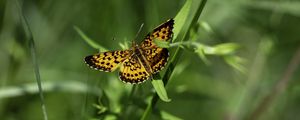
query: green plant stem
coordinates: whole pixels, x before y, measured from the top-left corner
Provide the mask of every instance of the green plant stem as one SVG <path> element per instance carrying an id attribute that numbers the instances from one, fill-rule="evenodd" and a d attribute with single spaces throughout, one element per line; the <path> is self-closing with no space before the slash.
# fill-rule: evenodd
<path id="1" fill-rule="evenodd" d="M 138 86 L 137 85 L 133 85 L 127 100 L 127 104 L 126 102 L 125 104 L 122 108 L 121 113 L 120 111 L 121 115 L 121 119 L 128 119 L 128 115 L 130 115 L 128 113 L 132 112 L 130 110 L 132 109 L 128 109 L 132 103 L 134 99 L 134 94 L 138 88 Z"/>
<path id="2" fill-rule="evenodd" d="M 177 47 L 188 46 L 186 47 L 190 46 L 194 46 L 196 48 L 204 47 L 205 45 L 202 44 L 197 42 L 186 41 L 184 42 L 177 42 L 170 44 L 169 48 L 170 46 L 170 48 L 173 47 Z"/>

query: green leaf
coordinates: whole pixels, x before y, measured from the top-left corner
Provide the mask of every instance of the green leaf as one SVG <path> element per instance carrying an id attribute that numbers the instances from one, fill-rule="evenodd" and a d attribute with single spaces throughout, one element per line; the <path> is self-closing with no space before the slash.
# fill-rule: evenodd
<path id="1" fill-rule="evenodd" d="M 106 51 L 108 50 L 104 47 L 100 45 L 95 42 L 93 42 L 95 41 L 91 39 L 85 34 L 84 34 L 82 30 L 76 26 L 74 26 L 74 28 L 79 35 L 81 36 L 84 41 L 92 47 L 101 51 Z"/>
<path id="2" fill-rule="evenodd" d="M 203 50 L 203 47 L 198 46 L 200 47 L 195 48 L 195 51 L 198 55 L 203 61 L 206 65 L 209 65 L 210 63 L 211 62 L 207 59 Z"/>
<path id="3" fill-rule="evenodd" d="M 97 110 L 98 108 L 98 110 L 97 114 L 101 114 L 107 111 L 108 108 L 102 105 L 98 104 L 93 104 L 93 105 Z"/>
<path id="4" fill-rule="evenodd" d="M 186 20 L 186 19 L 188 16 L 191 8 L 192 0 L 187 0 L 184 5 L 174 19 L 175 23 L 174 22 L 173 38 L 171 39 L 176 40 L 179 33 L 183 28 L 185 24 Z M 167 93 L 164 87 L 163 81 L 162 80 L 159 75 L 159 79 L 155 78 L 152 80 L 152 84 L 158 95 L 160 99 L 166 102 L 169 102 L 170 100 L 167 95 Z M 164 43 L 157 43 L 163 46 L 167 44 Z M 147 115 L 147 111 L 145 115 L 146 117 Z M 167 46 L 169 46 L 168 44 Z"/>
<path id="5" fill-rule="evenodd" d="M 28 49 L 30 54 L 32 65 L 34 72 L 36 81 L 39 94 L 41 105 L 42 112 L 43 114 L 43 118 L 44 120 L 48 120 L 48 113 L 46 107 L 45 101 L 44 100 L 44 96 L 43 91 L 44 93 L 41 77 L 40 73 L 40 69 L 37 57 L 37 53 L 38 53 L 36 49 L 34 37 L 32 33 L 31 29 L 26 17 L 23 13 L 22 8 L 21 10 L 21 5 L 18 0 L 17 2 L 16 0 L 16 6 L 18 9 L 18 13 L 21 23 L 23 29 L 21 29 L 23 34 L 26 36 L 24 40 L 27 42 L 28 42 Z"/>
<path id="6" fill-rule="evenodd" d="M 152 81 L 151 82 L 156 92 L 162 101 L 169 102 L 172 100 L 170 98 L 169 100 L 167 93 L 165 89 L 164 84 L 159 75 L 154 75 L 154 77 Z"/>
<path id="7" fill-rule="evenodd" d="M 188 36 L 185 36 L 188 32 L 192 25 L 196 23 L 205 5 L 207 0 L 203 0 L 199 1 L 197 0 L 191 1 L 193 0 L 187 0 L 184 5 L 178 13 L 174 19 L 175 20 L 174 29 L 174 34 L 173 39 L 179 41 L 181 41 L 188 40 Z M 177 48 L 173 55 L 173 56 L 170 61 L 170 65 L 166 68 L 167 70 L 162 78 L 167 81 L 163 81 L 162 81 L 160 77 L 157 81 L 155 78 L 152 82 L 153 85 L 156 90 L 157 91 L 161 91 L 157 93 L 159 95 L 160 99 L 163 99 L 168 101 L 168 97 L 167 96 L 163 96 L 164 92 L 160 90 L 161 87 L 165 91 L 163 82 L 167 82 L 171 75 L 174 69 L 174 67 L 178 61 L 178 59 L 182 53 L 181 54 L 181 49 Z M 152 107 L 156 105 L 157 99 L 158 101 L 157 97 L 153 96 L 145 111 L 142 116 L 141 120 L 147 119 L 151 110 L 152 112 Z M 187 19 L 187 18 L 191 18 L 191 21 Z M 196 5 L 193 8 L 192 5 Z M 195 11 L 191 11 L 192 8 Z M 178 34 L 181 33 L 180 35 Z"/>
<path id="8" fill-rule="evenodd" d="M 220 44 L 213 47 L 205 46 L 204 49 L 205 54 L 218 55 L 226 55 L 231 54 L 237 50 L 240 46 L 238 44 L 232 43 L 223 43 L 225 44 Z"/>
<path id="9" fill-rule="evenodd" d="M 206 31 L 210 33 L 214 33 L 212 28 L 211 27 L 207 22 L 203 21 L 201 22 L 200 23 L 201 27 Z"/>
<path id="10" fill-rule="evenodd" d="M 180 118 L 169 113 L 165 111 L 160 111 L 161 116 L 163 120 L 184 120 Z"/>
<path id="11" fill-rule="evenodd" d="M 174 33 L 173 40 L 177 40 L 176 39 L 179 34 L 179 33 L 183 28 L 185 24 L 185 23 L 190 11 L 192 3 L 192 0 L 187 0 L 184 5 L 174 19 L 175 21 L 173 33 Z"/>
<path id="12" fill-rule="evenodd" d="M 131 48 L 128 46 L 130 46 L 127 41 L 129 41 L 125 38 L 123 42 L 119 42 L 119 45 L 123 50 Z"/>
<path id="13" fill-rule="evenodd" d="M 239 71 L 243 73 L 246 73 L 246 68 L 241 64 L 244 63 L 245 60 L 241 58 L 238 56 L 230 55 L 226 55 L 228 56 L 224 56 L 224 59 L 226 62 L 228 64 Z"/>
<path id="14" fill-rule="evenodd" d="M 170 46 L 170 42 L 159 40 L 155 39 L 154 42 L 157 46 L 164 48 L 169 48 Z"/>

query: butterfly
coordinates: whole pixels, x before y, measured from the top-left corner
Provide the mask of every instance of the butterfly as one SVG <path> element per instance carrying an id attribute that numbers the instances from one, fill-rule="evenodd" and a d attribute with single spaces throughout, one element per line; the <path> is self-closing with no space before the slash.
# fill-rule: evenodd
<path id="1" fill-rule="evenodd" d="M 166 66 L 169 56 L 169 52 L 167 48 L 162 48 L 157 46 L 154 42 L 154 40 L 171 41 L 173 34 L 172 29 L 173 31 L 174 19 L 169 19 L 164 23 L 155 28 L 152 32 L 148 33 L 144 39 L 140 44 L 133 44 L 130 49 L 124 50 L 109 51 L 103 52 L 85 57 L 85 63 L 91 68 L 102 71 L 109 72 L 115 71 L 116 69 L 120 67 L 119 76 L 120 80 L 126 83 L 136 84 L 137 83 L 141 83 L 149 79 L 152 79 L 152 76 L 162 70 Z"/>

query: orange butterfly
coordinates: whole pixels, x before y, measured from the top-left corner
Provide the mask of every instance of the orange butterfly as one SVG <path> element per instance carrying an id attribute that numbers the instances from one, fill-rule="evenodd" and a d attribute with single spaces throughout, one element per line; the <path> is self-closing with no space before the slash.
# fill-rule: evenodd
<path id="1" fill-rule="evenodd" d="M 148 79 L 152 78 L 152 75 L 158 72 L 166 66 L 169 56 L 169 51 L 165 48 L 161 48 L 156 45 L 153 41 L 154 40 L 171 41 L 173 33 L 172 31 L 174 23 L 174 19 L 169 19 L 168 21 L 162 24 L 157 27 L 150 33 L 148 33 L 144 40 L 140 45 L 134 44 L 130 49 L 126 50 L 109 51 L 96 54 L 85 57 L 85 63 L 92 68 L 98 70 L 107 72 L 111 72 L 115 70 L 120 66 L 119 78 L 124 82 L 133 84 L 137 83 L 141 83 Z"/>

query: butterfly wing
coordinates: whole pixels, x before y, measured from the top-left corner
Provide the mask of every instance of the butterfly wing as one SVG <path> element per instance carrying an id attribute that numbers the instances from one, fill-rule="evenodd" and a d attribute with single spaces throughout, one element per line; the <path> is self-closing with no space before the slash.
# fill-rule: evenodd
<path id="1" fill-rule="evenodd" d="M 169 57 L 169 51 L 165 48 L 154 48 L 150 49 L 144 50 L 144 55 L 150 65 L 151 68 L 153 73 L 156 73 L 163 69 L 166 65 Z"/>
<path id="2" fill-rule="evenodd" d="M 112 72 L 113 71 L 117 68 L 118 68 L 119 63 L 125 62 L 124 61 L 124 60 L 130 57 L 132 53 L 132 51 L 130 50 L 125 50 L 123 51 L 111 51 L 103 52 L 98 54 L 92 55 L 85 57 L 85 63 L 92 68 L 93 68 L 97 70 L 108 72 Z"/>
<path id="3" fill-rule="evenodd" d="M 159 40 L 166 41 L 170 40 L 173 34 L 172 30 L 173 30 L 174 21 L 175 20 L 171 19 L 166 22 L 162 24 L 155 28 L 152 32 L 147 34 L 147 36 L 146 36 L 144 41 L 141 43 L 141 47 L 147 49 L 151 48 L 155 48 L 157 47 L 153 41 L 154 39 Z"/>
<path id="4" fill-rule="evenodd" d="M 148 79 L 149 79 L 150 75 L 137 56 L 134 56 L 130 57 L 124 61 L 120 69 L 119 76 L 120 78 L 123 82 L 130 83 L 134 84 L 143 82 Z"/>
<path id="5" fill-rule="evenodd" d="M 166 22 L 160 25 L 156 28 L 152 32 L 147 35 L 145 39 L 141 44 L 141 49 L 143 50 L 143 54 L 147 60 L 150 65 L 153 72 L 154 73 L 156 73 L 160 71 L 166 64 L 168 60 L 169 56 L 169 51 L 165 48 L 161 48 L 155 45 L 156 44 L 152 41 L 156 39 L 157 40 L 168 41 L 172 38 L 173 32 L 172 33 L 174 22 L 174 21 L 175 20 L 171 19 Z"/>

